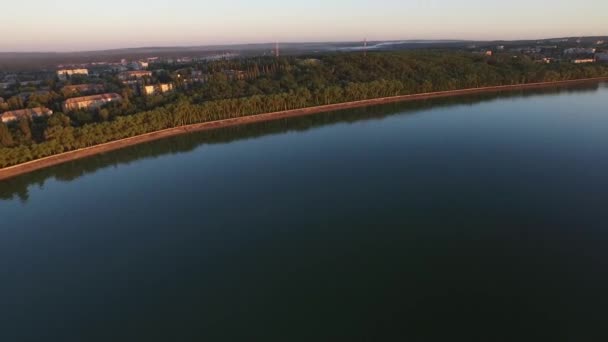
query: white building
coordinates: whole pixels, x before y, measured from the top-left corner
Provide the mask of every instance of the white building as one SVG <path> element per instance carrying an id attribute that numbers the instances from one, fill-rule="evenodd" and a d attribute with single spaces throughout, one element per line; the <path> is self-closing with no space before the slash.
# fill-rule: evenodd
<path id="1" fill-rule="evenodd" d="M 0 114 L 1 120 L 4 123 L 16 121 L 20 120 L 22 118 L 29 118 L 36 117 L 49 116 L 53 114 L 53 111 L 45 107 L 38 107 L 36 108 L 24 109 L 5 112 Z"/>

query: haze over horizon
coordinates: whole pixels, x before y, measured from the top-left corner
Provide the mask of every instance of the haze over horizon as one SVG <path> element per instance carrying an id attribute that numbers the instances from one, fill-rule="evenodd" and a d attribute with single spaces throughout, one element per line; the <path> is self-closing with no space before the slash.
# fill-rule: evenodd
<path id="1" fill-rule="evenodd" d="M 339 0 L 329 1 L 313 0 L 295 3 L 270 0 L 203 3 L 192 0 L 173 1 L 161 0 L 136 0 L 127 2 L 112 0 L 82 2 L 74 0 L 47 1 L 33 0 L 28 2 L 12 2 L 4 6 L 4 12 L 10 14 L 0 22 L 0 30 L 12 33 L 1 38 L 0 52 L 83 51 L 139 47 L 188 46 L 267 43 L 275 41 L 294 42 L 358 41 L 366 38 L 373 40 L 447 39 L 472 40 L 501 40 L 534 39 L 558 37 L 606 35 L 605 15 L 608 11 L 608 2 L 595 0 L 581 9 L 570 1 L 514 0 L 507 3 L 491 3 L 479 0 L 464 0 L 457 3 L 446 0 L 423 1 L 371 0 Z"/>

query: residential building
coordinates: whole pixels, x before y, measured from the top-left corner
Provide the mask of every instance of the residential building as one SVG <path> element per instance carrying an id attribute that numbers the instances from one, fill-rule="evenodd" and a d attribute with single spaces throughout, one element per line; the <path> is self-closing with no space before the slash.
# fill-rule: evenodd
<path id="1" fill-rule="evenodd" d="M 119 74 L 118 77 L 121 80 L 126 81 L 124 80 L 135 79 L 139 79 L 145 77 L 151 77 L 153 72 L 149 71 L 127 71 Z"/>
<path id="2" fill-rule="evenodd" d="M 134 61 L 129 64 L 129 67 L 134 70 L 142 70 L 148 68 L 149 64 L 148 62 L 144 61 Z"/>
<path id="3" fill-rule="evenodd" d="M 228 77 L 229 80 L 242 80 L 246 78 L 246 74 L 244 71 L 238 70 L 224 70 L 224 74 Z"/>
<path id="4" fill-rule="evenodd" d="M 595 53 L 597 49 L 593 48 L 570 48 L 565 50 L 564 49 L 564 54 L 569 55 L 590 55 Z"/>
<path id="5" fill-rule="evenodd" d="M 60 80 L 65 80 L 69 77 L 75 75 L 87 75 L 89 74 L 88 69 L 62 69 L 57 71 L 57 76 L 58 76 Z"/>
<path id="6" fill-rule="evenodd" d="M 122 101 L 122 97 L 120 95 L 113 93 L 108 93 L 104 94 L 95 95 L 80 97 L 69 99 L 64 102 L 62 107 L 65 112 L 83 109 L 88 110 L 100 107 L 108 103 L 114 102 L 118 102 Z"/>
<path id="7" fill-rule="evenodd" d="M 591 58 L 587 58 L 583 59 L 573 59 L 571 62 L 575 64 L 593 63 L 596 61 L 595 59 Z"/>
<path id="8" fill-rule="evenodd" d="M 79 85 L 72 85 L 64 86 L 62 89 L 62 93 L 67 94 L 78 94 L 97 93 L 105 91 L 105 87 L 103 85 L 99 84 L 83 84 Z"/>
<path id="9" fill-rule="evenodd" d="M 16 84 L 16 82 L 12 81 L 8 81 L 10 82 L 4 82 L 0 83 L 0 89 L 7 89 L 12 86 Z"/>
<path id="10" fill-rule="evenodd" d="M 597 62 L 601 62 L 605 63 L 608 62 L 608 52 L 604 53 L 599 53 L 595 55 L 595 58 Z"/>
<path id="11" fill-rule="evenodd" d="M 28 118 L 35 117 L 49 116 L 53 114 L 53 111 L 45 107 L 38 107 L 36 108 L 24 109 L 20 110 L 8 111 L 0 114 L 1 119 L 3 123 L 17 121 L 24 117 Z"/>
<path id="12" fill-rule="evenodd" d="M 20 82 L 20 85 L 25 87 L 30 86 L 37 86 L 42 84 L 44 82 L 40 80 L 36 80 L 34 81 L 24 81 Z"/>
<path id="13" fill-rule="evenodd" d="M 146 95 L 162 94 L 165 93 L 169 92 L 173 90 L 173 84 L 168 83 L 166 84 L 162 84 L 152 85 L 142 86 L 142 93 Z"/>

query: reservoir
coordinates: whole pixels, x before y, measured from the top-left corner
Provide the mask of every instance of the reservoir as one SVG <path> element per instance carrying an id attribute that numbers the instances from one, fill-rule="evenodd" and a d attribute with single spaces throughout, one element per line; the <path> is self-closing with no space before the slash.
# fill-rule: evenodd
<path id="1" fill-rule="evenodd" d="M 605 340 L 608 304 L 608 83 L 598 83 L 572 87 L 508 92 L 395 104 L 328 113 L 186 135 L 149 143 L 69 163 L 0 182 L 0 341 L 384 341 L 389 340 L 432 341 L 576 341 Z"/>

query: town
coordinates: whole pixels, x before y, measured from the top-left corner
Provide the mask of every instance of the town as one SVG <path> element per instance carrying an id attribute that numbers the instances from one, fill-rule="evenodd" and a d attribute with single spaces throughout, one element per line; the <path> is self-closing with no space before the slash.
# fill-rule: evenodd
<path id="1" fill-rule="evenodd" d="M 198 56 L 176 57 L 148 57 L 135 60 L 122 59 L 118 62 L 101 61 L 79 64 L 61 64 L 53 71 L 43 70 L 19 72 L 0 72 L 0 120 L 5 123 L 13 123 L 23 119 L 30 120 L 37 117 L 46 117 L 58 112 L 68 115 L 78 123 L 92 122 L 96 118 L 106 120 L 114 113 L 126 114 L 142 109 L 150 109 L 170 102 L 181 91 L 209 81 L 214 74 L 223 74 L 228 81 L 254 77 L 260 74 L 259 70 L 237 70 L 229 68 L 218 69 L 217 65 L 228 64 L 219 62 L 249 58 L 234 52 Z M 565 38 L 539 41 L 535 45 L 513 42 L 500 45 L 489 45 L 485 43 L 470 44 L 454 49 L 474 54 L 490 57 L 500 55 L 528 59 L 538 63 L 571 63 L 576 64 L 599 63 L 608 63 L 608 40 L 599 39 L 591 42 L 573 38 Z M 261 53 L 261 57 L 270 55 L 279 58 L 279 45 L 272 51 Z"/>
<path id="2" fill-rule="evenodd" d="M 210 76 L 195 68 L 206 62 L 233 59 L 238 55 L 225 53 L 201 58 L 186 57 L 173 59 L 163 59 L 152 57 L 134 61 L 123 59 L 119 62 L 96 62 L 76 65 L 72 64 L 58 65 L 56 71 L 0 72 L 0 115 L 2 123 L 10 123 L 25 119 L 48 116 L 58 112 L 65 113 L 84 122 L 93 114 L 104 116 L 104 108 L 113 103 L 116 110 L 121 104 L 139 98 L 158 104 L 166 102 L 160 98 L 173 92 L 178 84 L 183 88 L 194 83 L 205 83 Z M 225 74 L 229 79 L 243 77 L 243 73 L 226 69 Z M 169 66 L 169 70 L 156 67 L 161 65 Z"/>

